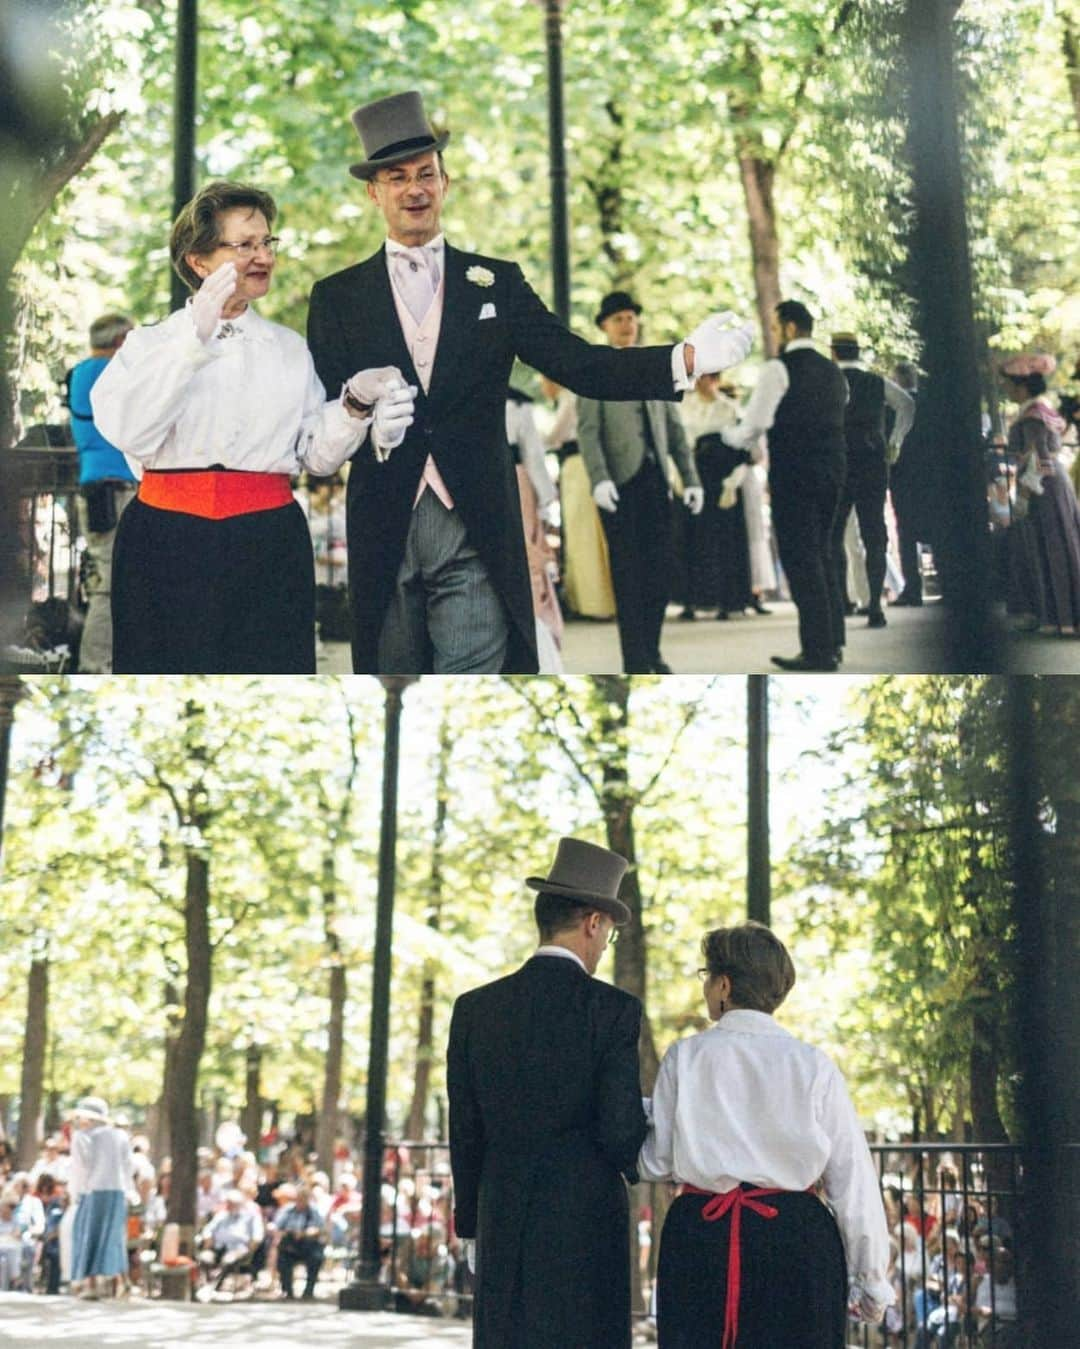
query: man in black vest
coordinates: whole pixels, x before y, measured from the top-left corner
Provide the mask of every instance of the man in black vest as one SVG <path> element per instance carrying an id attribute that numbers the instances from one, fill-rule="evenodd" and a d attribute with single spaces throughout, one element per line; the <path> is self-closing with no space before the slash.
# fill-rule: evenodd
<path id="1" fill-rule="evenodd" d="M 515 467 L 506 443 L 505 398 L 515 357 L 577 392 L 596 399 L 679 399 L 699 374 L 735 364 L 748 353 L 751 337 L 727 315 L 708 318 L 683 343 L 620 352 L 582 342 L 548 311 L 513 262 L 460 251 L 444 240 L 440 220 L 450 183 L 441 156 L 450 134 L 433 130 L 416 91 L 377 100 L 352 113 L 366 157 L 350 169 L 386 222 L 387 242 L 369 259 L 316 283 L 309 302 L 308 341 L 319 377 L 335 397 L 349 381 L 361 355 L 399 380 L 380 394 L 396 415 L 392 436 L 370 435 L 351 461 L 347 497 L 348 569 L 356 673 L 535 673 L 537 668 L 535 623 Z M 373 411 L 369 396 L 353 385 L 344 392 L 360 416 Z"/>
<path id="2" fill-rule="evenodd" d="M 843 595 L 846 563 L 844 534 L 851 508 L 855 509 L 866 558 L 869 599 L 867 608 L 869 628 L 886 627 L 882 598 L 886 568 L 887 533 L 884 513 L 890 463 L 894 463 L 914 416 L 914 402 L 896 383 L 866 369 L 860 361 L 860 347 L 856 335 L 842 331 L 831 336 L 831 355 L 846 377 L 849 394 L 844 420 L 847 451 L 847 463 L 844 487 L 833 528 L 832 551 L 839 589 Z M 887 448 L 885 419 L 887 406 L 895 414 Z M 844 646 L 842 625 L 837 646 Z"/>
<path id="3" fill-rule="evenodd" d="M 781 669 L 799 671 L 833 671 L 838 667 L 843 639 L 843 596 L 832 560 L 832 530 L 845 477 L 846 451 L 844 411 L 848 396 L 846 380 L 834 363 L 817 351 L 812 340 L 814 318 L 801 302 L 786 300 L 777 305 L 771 327 L 780 352 L 779 357 L 766 362 L 739 424 L 720 433 L 728 445 L 745 450 L 767 431 L 770 464 L 769 479 L 772 519 L 780 557 L 798 613 L 801 649 L 797 657 L 771 657 Z"/>
<path id="4" fill-rule="evenodd" d="M 616 894 L 628 863 L 621 856 L 577 839 L 561 839 L 550 875 L 530 879 L 541 946 L 516 973 L 459 996 L 452 1015 L 447 1062 L 450 1140 L 457 1234 L 476 1241 L 474 1347 L 485 1349 L 630 1349 L 631 1323 L 627 1179 L 636 1179 L 636 1157 L 647 1132 L 637 1061 L 642 1005 L 631 995 L 592 977 L 616 927 L 631 916 Z"/>

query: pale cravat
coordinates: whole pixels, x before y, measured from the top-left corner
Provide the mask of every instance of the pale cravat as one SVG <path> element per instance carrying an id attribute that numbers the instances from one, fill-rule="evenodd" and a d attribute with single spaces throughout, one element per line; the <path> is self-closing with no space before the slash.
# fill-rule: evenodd
<path id="1" fill-rule="evenodd" d="M 431 249 L 421 246 L 412 248 L 394 247 L 390 253 L 394 282 L 416 323 L 421 323 L 430 306 L 439 282 L 438 263 Z"/>

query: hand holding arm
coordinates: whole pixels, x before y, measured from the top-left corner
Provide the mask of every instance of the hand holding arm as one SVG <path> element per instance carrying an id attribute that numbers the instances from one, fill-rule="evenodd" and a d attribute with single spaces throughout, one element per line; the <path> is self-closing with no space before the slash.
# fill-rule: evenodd
<path id="1" fill-rule="evenodd" d="M 375 405 L 373 429 L 373 443 L 378 458 L 385 460 L 391 450 L 401 444 L 414 419 L 414 410 L 417 387 L 409 385 L 398 379 L 390 380 Z"/>

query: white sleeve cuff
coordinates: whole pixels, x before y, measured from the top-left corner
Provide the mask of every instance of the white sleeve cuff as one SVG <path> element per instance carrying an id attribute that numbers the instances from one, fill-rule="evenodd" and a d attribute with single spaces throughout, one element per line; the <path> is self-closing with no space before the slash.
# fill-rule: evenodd
<path id="1" fill-rule="evenodd" d="M 674 388 L 676 392 L 685 392 L 693 388 L 696 383 L 696 376 L 686 374 L 684 350 L 686 341 L 681 341 L 672 348 L 671 366 Z"/>

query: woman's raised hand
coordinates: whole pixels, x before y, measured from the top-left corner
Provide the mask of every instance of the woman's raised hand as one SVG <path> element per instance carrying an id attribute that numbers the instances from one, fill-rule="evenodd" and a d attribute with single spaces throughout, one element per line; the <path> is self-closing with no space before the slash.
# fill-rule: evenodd
<path id="1" fill-rule="evenodd" d="M 213 338 L 221 318 L 224 307 L 237 288 L 237 270 L 234 262 L 226 261 L 206 278 L 192 300 L 191 311 L 196 333 L 200 341 L 205 344 Z"/>

